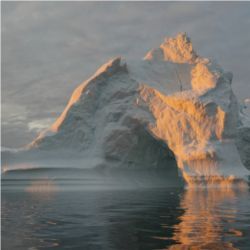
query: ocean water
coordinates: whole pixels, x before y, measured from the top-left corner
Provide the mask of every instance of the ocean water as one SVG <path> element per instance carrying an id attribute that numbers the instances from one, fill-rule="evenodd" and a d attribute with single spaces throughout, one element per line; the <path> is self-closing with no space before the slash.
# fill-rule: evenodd
<path id="1" fill-rule="evenodd" d="M 166 176 L 161 173 L 156 177 L 151 173 L 142 175 L 142 178 L 131 178 L 140 175 L 131 173 L 126 177 L 122 175 L 111 176 L 107 174 L 103 177 L 88 173 L 82 176 L 77 174 L 78 178 L 67 175 L 58 179 L 52 174 L 50 178 L 44 174 L 34 174 L 23 175 L 18 174 L 2 176 L 2 250 L 66 249 L 93 250 L 105 249 L 109 250 L 185 249 L 235 249 L 250 250 L 250 198 L 249 189 L 229 188 L 186 188 L 181 183 L 173 182 L 167 185 L 165 180 Z"/>

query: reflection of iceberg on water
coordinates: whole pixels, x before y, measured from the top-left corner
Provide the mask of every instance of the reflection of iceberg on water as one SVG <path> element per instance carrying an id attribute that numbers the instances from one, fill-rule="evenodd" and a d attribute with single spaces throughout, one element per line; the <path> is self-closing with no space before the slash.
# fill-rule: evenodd
<path id="1" fill-rule="evenodd" d="M 249 206 L 249 193 L 248 188 L 241 187 L 236 189 L 230 188 L 188 188 L 185 193 L 181 202 L 181 207 L 184 211 L 183 215 L 179 217 L 180 223 L 174 227 L 174 235 L 172 239 L 179 242 L 168 249 L 193 249 L 220 250 L 224 249 L 228 250 L 233 249 L 239 249 L 233 244 L 241 240 L 243 234 L 246 240 L 248 233 L 250 237 L 249 231 L 242 222 L 237 224 L 237 218 L 239 218 L 239 209 L 240 211 L 240 216 L 243 217 L 242 211 L 244 211 L 247 215 Z M 245 203 L 239 205 L 239 201 Z"/>

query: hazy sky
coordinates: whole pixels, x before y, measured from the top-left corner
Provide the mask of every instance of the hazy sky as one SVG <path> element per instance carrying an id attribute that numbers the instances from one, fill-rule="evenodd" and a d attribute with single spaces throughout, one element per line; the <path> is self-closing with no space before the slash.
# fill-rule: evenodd
<path id="1" fill-rule="evenodd" d="M 112 57 L 120 55 L 129 59 L 142 58 L 148 50 L 161 44 L 165 36 L 173 36 L 184 30 L 192 39 L 195 50 L 201 55 L 216 59 L 224 68 L 234 73 L 233 87 L 239 99 L 250 97 L 250 2 L 199 2 L 125 2 L 2 2 L 2 146 L 15 148 L 30 142 L 39 130 L 49 125 L 60 114 L 67 102 L 74 88 L 93 73 L 98 67 Z"/>

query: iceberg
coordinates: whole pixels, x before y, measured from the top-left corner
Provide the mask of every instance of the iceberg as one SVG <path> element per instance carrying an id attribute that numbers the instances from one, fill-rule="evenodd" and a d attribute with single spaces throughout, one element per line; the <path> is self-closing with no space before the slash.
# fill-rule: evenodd
<path id="1" fill-rule="evenodd" d="M 241 121 L 238 103 L 231 86 L 233 76 L 231 72 L 224 71 L 221 66 L 212 60 L 199 56 L 194 50 L 190 39 L 186 33 L 181 33 L 173 38 L 168 38 L 157 48 L 150 50 L 143 59 L 126 61 L 120 57 L 114 58 L 99 68 L 93 76 L 78 86 L 73 93 L 65 109 L 52 126 L 39 134 L 37 138 L 20 152 L 18 157 L 10 156 L 4 157 L 5 165 L 18 161 L 21 154 L 23 160 L 45 159 L 50 162 L 72 162 L 67 165 L 74 165 L 74 161 L 90 168 L 107 168 L 152 169 L 165 168 L 169 166 L 168 162 L 176 162 L 180 173 L 190 185 L 193 180 L 215 182 L 227 179 L 247 178 L 249 172 L 242 161 L 249 167 L 249 161 L 246 156 L 249 151 L 249 142 L 245 136 L 249 128 L 240 126 Z"/>

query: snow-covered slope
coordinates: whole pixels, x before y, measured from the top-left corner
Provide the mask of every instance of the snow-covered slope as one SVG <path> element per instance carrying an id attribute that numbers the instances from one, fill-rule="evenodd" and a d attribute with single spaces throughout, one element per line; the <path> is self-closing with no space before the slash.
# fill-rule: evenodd
<path id="1" fill-rule="evenodd" d="M 80 159 L 95 162 L 97 166 L 155 168 L 168 166 L 167 161 L 176 159 L 178 166 L 186 180 L 189 181 L 188 176 L 202 177 L 207 176 L 217 176 L 221 178 L 228 176 L 244 177 L 249 173 L 241 162 L 235 143 L 238 133 L 237 127 L 239 122 L 237 101 L 231 89 L 232 74 L 223 70 L 220 66 L 208 59 L 198 56 L 194 50 L 190 40 L 184 32 L 173 38 L 168 38 L 160 47 L 149 51 L 143 60 L 125 62 L 118 57 L 105 64 L 89 79 L 81 84 L 73 93 L 65 109 L 52 126 L 38 136 L 27 148 L 28 152 L 49 152 L 50 156 L 57 158 L 61 155 L 74 158 L 77 154 Z"/>

